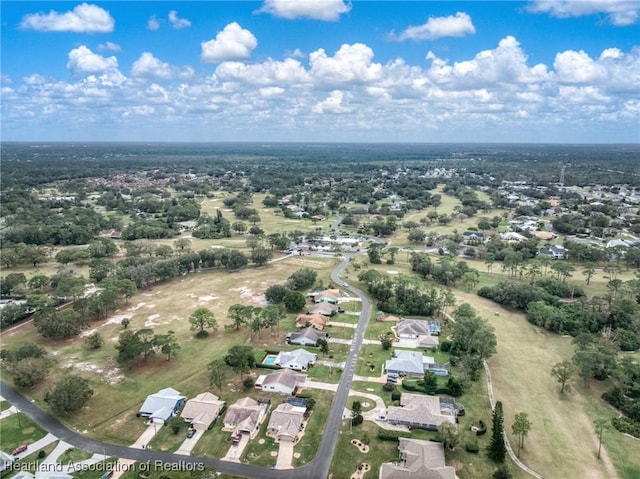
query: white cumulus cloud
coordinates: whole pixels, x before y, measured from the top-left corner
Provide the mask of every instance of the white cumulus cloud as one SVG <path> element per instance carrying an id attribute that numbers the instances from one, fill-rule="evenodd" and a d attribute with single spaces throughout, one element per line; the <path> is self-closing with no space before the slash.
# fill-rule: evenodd
<path id="1" fill-rule="evenodd" d="M 447 61 L 438 58 L 430 51 L 426 58 L 432 61 L 432 65 L 428 72 L 429 78 L 437 84 L 451 88 L 478 88 L 503 83 L 524 83 L 541 81 L 547 78 L 548 74 L 546 66 L 541 64 L 530 68 L 527 64 L 527 56 L 521 48 L 519 43 L 513 36 L 507 36 L 499 42 L 498 47 L 492 50 L 486 50 L 478 52 L 473 59 L 464 61 L 456 62 L 451 66 Z"/>
<path id="2" fill-rule="evenodd" d="M 326 21 L 336 21 L 341 14 L 351 11 L 351 4 L 345 4 L 343 0 L 265 0 L 264 5 L 257 11 L 271 14 L 277 17 L 289 19 L 304 18 Z"/>
<path id="3" fill-rule="evenodd" d="M 228 60 L 239 60 L 249 58 L 252 52 L 257 46 L 257 38 L 248 30 L 244 29 L 236 22 L 232 22 L 216 35 L 217 38 L 201 43 L 201 60 L 205 62 L 212 63 Z"/>
<path id="4" fill-rule="evenodd" d="M 180 68 L 171 65 L 158 59 L 150 52 L 145 52 L 133 63 L 131 71 L 132 76 L 142 78 L 161 78 L 168 79 L 178 77 L 189 77 L 193 75 L 193 69 L 189 67 Z"/>
<path id="5" fill-rule="evenodd" d="M 374 55 L 372 48 L 359 42 L 351 45 L 347 44 L 343 44 L 333 57 L 329 57 L 323 49 L 316 50 L 309 55 L 309 60 L 311 67 L 311 74 L 315 77 L 328 83 L 338 83 L 351 82 L 360 83 L 373 81 L 380 78 L 382 73 L 382 66 L 378 63 L 371 63 Z"/>
<path id="6" fill-rule="evenodd" d="M 415 26 L 410 26 L 398 35 L 391 33 L 390 38 L 400 41 L 409 40 L 429 40 L 447 37 L 461 37 L 467 35 L 474 34 L 476 31 L 471 18 L 467 13 L 461 12 L 457 12 L 455 16 L 437 17 L 430 17 L 424 24 Z"/>
<path id="7" fill-rule="evenodd" d="M 169 13 L 168 17 L 171 24 L 174 29 L 180 29 L 187 28 L 191 26 L 191 22 L 189 20 L 178 17 L 177 11 L 174 10 Z"/>
<path id="8" fill-rule="evenodd" d="M 292 84 L 307 83 L 311 80 L 310 76 L 298 60 L 288 58 L 283 61 L 277 61 L 270 59 L 261 63 L 251 64 L 247 64 L 240 62 L 222 62 L 216 69 L 215 74 L 216 78 L 224 82 L 235 81 L 250 84 L 268 85 L 281 83 Z"/>
<path id="9" fill-rule="evenodd" d="M 581 50 L 577 52 L 569 50 L 557 54 L 554 60 L 554 68 L 561 82 L 572 83 L 588 83 L 602 81 L 606 75 L 605 69 L 594 61 L 588 54 Z"/>
<path id="10" fill-rule="evenodd" d="M 605 14 L 610 23 L 617 26 L 625 26 L 637 23 L 640 15 L 640 5 L 637 0 L 535 0 L 526 9 L 533 13 L 548 13 L 553 16 L 561 18 L 576 17 L 597 14 Z"/>
<path id="11" fill-rule="evenodd" d="M 312 112 L 323 114 L 327 113 L 332 114 L 341 114 L 351 112 L 352 109 L 342 104 L 345 98 L 344 92 L 339 90 L 333 90 L 327 98 L 315 104 L 312 108 Z"/>
<path id="12" fill-rule="evenodd" d="M 68 57 L 67 68 L 74 72 L 85 73 L 99 73 L 118 69 L 118 62 L 116 56 L 104 57 L 91 51 L 88 47 L 83 45 L 70 51 Z"/>
<path id="13" fill-rule="evenodd" d="M 24 29 L 48 32 L 73 32 L 96 33 L 109 33 L 113 31 L 115 23 L 109 12 L 95 5 L 85 3 L 80 4 L 71 11 L 60 13 L 52 10 L 48 13 L 43 13 L 29 14 L 24 16 L 20 25 Z"/>

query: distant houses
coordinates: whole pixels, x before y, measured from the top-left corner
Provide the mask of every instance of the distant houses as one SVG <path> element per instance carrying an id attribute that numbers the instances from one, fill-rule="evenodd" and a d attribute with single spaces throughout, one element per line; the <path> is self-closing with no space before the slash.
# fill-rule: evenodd
<path id="1" fill-rule="evenodd" d="M 173 417 L 184 403 L 186 398 L 173 388 L 166 388 L 148 396 L 144 402 L 139 412 L 140 416 L 149 418 L 154 423 L 163 424 Z"/>
<path id="2" fill-rule="evenodd" d="M 538 255 L 543 257 L 547 257 L 551 259 L 565 259 L 566 255 L 566 250 L 563 246 L 559 245 L 552 245 L 548 247 L 542 248 L 538 251 Z"/>

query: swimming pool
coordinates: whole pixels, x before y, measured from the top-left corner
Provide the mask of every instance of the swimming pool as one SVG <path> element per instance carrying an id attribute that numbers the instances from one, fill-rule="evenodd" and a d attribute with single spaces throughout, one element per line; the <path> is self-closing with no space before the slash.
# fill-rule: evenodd
<path id="1" fill-rule="evenodd" d="M 262 362 L 263 364 L 268 365 L 275 365 L 276 359 L 277 359 L 277 355 L 269 354 L 267 355 L 266 355 Z"/>

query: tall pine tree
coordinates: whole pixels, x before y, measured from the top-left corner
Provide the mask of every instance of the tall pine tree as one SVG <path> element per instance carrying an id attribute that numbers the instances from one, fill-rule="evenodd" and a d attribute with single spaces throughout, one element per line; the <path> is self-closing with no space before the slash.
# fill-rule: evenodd
<path id="1" fill-rule="evenodd" d="M 503 411 L 502 401 L 497 401 L 495 407 L 493 414 L 493 418 L 492 435 L 488 452 L 489 457 L 493 460 L 500 463 L 504 462 L 506 455 L 506 447 L 504 442 Z"/>

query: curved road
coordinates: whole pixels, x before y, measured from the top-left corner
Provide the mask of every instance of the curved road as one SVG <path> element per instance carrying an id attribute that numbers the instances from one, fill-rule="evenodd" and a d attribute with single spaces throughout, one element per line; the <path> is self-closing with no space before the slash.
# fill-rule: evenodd
<path id="1" fill-rule="evenodd" d="M 214 467 L 216 471 L 243 477 L 262 479 L 325 479 L 328 475 L 342 419 L 364 335 L 370 315 L 371 307 L 368 297 L 361 291 L 342 282 L 339 276 L 348 264 L 351 258 L 347 255 L 342 262 L 335 268 L 331 275 L 332 281 L 362 298 L 362 309 L 352 345 L 349 352 L 344 369 L 325 427 L 321 442 L 314 458 L 311 462 L 300 468 L 284 470 L 276 470 L 253 465 L 230 462 L 211 458 L 186 456 L 144 449 L 136 449 L 97 441 L 70 430 L 56 419 L 42 410 L 4 382 L 0 380 L 0 395 L 13 404 L 44 429 L 77 448 L 92 452 L 109 456 L 151 463 L 151 468 L 155 464 L 177 464 L 184 469 L 204 464 L 208 467 Z"/>

